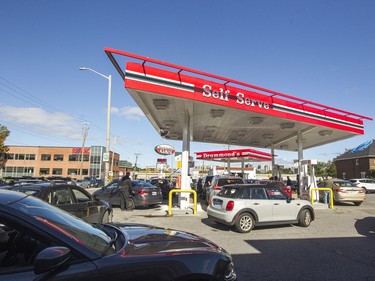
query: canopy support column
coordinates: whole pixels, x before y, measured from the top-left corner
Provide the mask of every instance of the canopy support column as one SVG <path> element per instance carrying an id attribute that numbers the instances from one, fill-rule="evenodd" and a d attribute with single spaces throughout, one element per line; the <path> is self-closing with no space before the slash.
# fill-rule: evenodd
<path id="1" fill-rule="evenodd" d="M 275 178 L 273 177 L 277 174 L 276 171 L 275 159 L 274 146 L 272 145 L 271 150 L 272 160 L 271 164 L 272 166 L 272 178 Z"/>
<path id="2" fill-rule="evenodd" d="M 298 177 L 297 181 L 299 185 L 298 187 L 299 193 L 300 196 L 302 193 L 302 185 L 303 187 L 302 180 L 302 174 L 303 174 L 301 161 L 303 158 L 303 149 L 302 132 L 300 131 L 299 130 L 297 134 L 298 152 Z"/>
<path id="3" fill-rule="evenodd" d="M 243 159 L 241 162 L 241 168 L 242 178 L 245 179 L 245 163 Z"/>
<path id="4" fill-rule="evenodd" d="M 183 133 L 182 137 L 183 137 L 182 157 L 181 162 L 182 160 L 181 167 L 181 189 L 191 189 L 190 183 L 190 179 L 188 174 L 189 164 L 190 142 L 190 117 L 188 111 L 186 111 L 182 114 L 184 114 Z M 187 209 L 189 205 L 189 203 L 190 193 L 179 193 L 179 207 L 182 209 Z"/>

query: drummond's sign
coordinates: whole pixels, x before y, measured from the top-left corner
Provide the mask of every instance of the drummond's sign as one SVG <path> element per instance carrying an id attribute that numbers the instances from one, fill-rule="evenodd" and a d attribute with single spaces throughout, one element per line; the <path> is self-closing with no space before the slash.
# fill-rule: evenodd
<path id="1" fill-rule="evenodd" d="M 233 150 L 223 150 L 219 151 L 201 152 L 196 152 L 196 158 L 201 160 L 208 159 L 206 160 L 213 159 L 232 159 L 237 158 L 241 159 L 242 158 L 258 160 L 263 161 L 271 161 L 272 159 L 272 154 L 252 149 L 237 149 Z"/>

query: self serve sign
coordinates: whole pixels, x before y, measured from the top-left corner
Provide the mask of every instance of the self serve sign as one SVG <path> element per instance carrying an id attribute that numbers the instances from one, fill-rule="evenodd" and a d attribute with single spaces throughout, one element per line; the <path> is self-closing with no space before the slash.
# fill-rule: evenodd
<path id="1" fill-rule="evenodd" d="M 171 155 L 175 153 L 175 150 L 173 146 L 165 144 L 160 144 L 162 145 L 159 145 L 154 148 L 155 152 L 161 155 Z"/>

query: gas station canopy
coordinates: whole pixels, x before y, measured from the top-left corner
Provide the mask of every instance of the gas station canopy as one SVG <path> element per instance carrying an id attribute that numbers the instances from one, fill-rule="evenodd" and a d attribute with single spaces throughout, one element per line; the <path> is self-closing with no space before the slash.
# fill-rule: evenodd
<path id="1" fill-rule="evenodd" d="M 185 132 L 190 141 L 220 144 L 256 147 L 292 151 L 298 151 L 297 135 L 301 133 L 303 149 L 315 147 L 352 137 L 358 135 L 364 134 L 364 120 L 372 120 L 372 118 L 327 106 L 242 82 L 192 69 L 110 48 L 105 48 L 106 53 L 125 82 L 125 87 L 152 124 L 157 132 L 165 139 L 182 140 Z M 186 112 L 190 119 L 188 131 L 183 129 L 186 122 Z M 119 63 L 118 59 L 122 59 L 123 63 Z"/>

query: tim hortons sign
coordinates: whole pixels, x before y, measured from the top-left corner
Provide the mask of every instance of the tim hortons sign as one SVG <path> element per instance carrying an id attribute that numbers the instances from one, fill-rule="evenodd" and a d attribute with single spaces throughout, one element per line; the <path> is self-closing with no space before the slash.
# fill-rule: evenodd
<path id="1" fill-rule="evenodd" d="M 171 155 L 175 153 L 175 150 L 173 146 L 166 144 L 161 144 L 159 145 L 154 148 L 155 152 L 161 155 Z"/>

